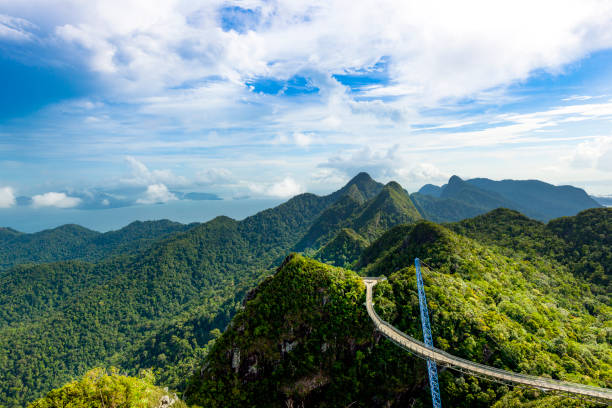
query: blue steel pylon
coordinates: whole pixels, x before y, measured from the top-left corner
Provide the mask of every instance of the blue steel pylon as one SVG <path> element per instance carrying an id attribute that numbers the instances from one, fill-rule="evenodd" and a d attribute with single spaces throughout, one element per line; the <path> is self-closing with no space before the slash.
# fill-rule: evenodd
<path id="1" fill-rule="evenodd" d="M 433 344 L 428 312 L 427 303 L 423 284 L 419 259 L 415 258 L 416 275 L 422 327 L 424 342 L 427 346 L 433 348 Z M 441 408 L 441 402 L 436 363 L 428 358 L 427 363 L 429 377 L 429 381 L 432 399 L 432 404 L 434 408 Z"/>

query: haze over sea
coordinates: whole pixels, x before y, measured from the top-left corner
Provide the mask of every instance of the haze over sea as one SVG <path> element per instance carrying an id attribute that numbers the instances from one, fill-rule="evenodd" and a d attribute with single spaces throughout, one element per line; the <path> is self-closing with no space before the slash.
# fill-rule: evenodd
<path id="1" fill-rule="evenodd" d="M 102 232 L 118 229 L 136 220 L 140 221 L 166 219 L 183 223 L 204 222 L 220 215 L 224 215 L 239 220 L 263 210 L 276 206 L 285 200 L 277 198 L 275 199 L 214 200 L 199 201 L 183 200 L 154 205 L 137 205 L 125 207 L 96 210 L 62 209 L 49 207 L 34 209 L 30 207 L 14 207 L 0 211 L 0 226 L 12 228 L 24 232 L 34 232 L 55 227 L 66 224 L 78 224 L 87 228 Z"/>

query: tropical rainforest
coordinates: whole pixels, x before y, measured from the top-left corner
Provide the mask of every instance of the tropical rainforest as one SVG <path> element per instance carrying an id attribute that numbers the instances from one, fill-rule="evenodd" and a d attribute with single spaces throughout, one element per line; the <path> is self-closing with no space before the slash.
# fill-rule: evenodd
<path id="1" fill-rule="evenodd" d="M 464 358 L 507 370 L 612 388 L 612 309 L 610 305 L 610 275 L 612 267 L 612 210 L 592 203 L 577 189 L 542 187 L 540 195 L 531 185 L 452 178 L 445 187 L 430 186 L 410 196 L 398 183 L 379 184 L 362 172 L 340 190 L 327 196 L 302 194 L 279 206 L 239 221 L 222 216 L 206 223 L 185 225 L 164 221 L 131 224 L 122 230 L 101 234 L 74 225 L 27 235 L 10 229 L 0 229 L 0 369 L 0 406 L 114 406 L 159 406 L 160 398 L 172 398 L 173 403 L 204 407 L 301 406 L 430 406 L 425 363 L 393 345 L 374 330 L 364 307 L 365 292 L 359 276 L 385 276 L 389 278 L 375 287 L 375 307 L 383 318 L 414 337 L 420 338 L 420 323 L 413 260 L 418 256 L 429 266 L 423 270 L 435 346 Z M 511 388 L 442 369 L 439 376 L 445 406 L 548 407 L 582 406 L 586 403 L 533 390 Z M 559 195 L 570 198 L 566 206 L 540 204 L 537 215 L 524 206 L 529 202 L 545 203 Z M 509 201 L 512 188 L 525 192 Z"/>

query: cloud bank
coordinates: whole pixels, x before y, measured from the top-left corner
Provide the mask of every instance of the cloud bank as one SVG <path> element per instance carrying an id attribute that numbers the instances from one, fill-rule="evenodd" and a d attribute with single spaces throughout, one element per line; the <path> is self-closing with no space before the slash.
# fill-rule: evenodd
<path id="1" fill-rule="evenodd" d="M 0 208 L 7 208 L 11 207 L 16 204 L 16 199 L 14 194 L 14 190 L 10 187 L 0 187 Z"/>
<path id="2" fill-rule="evenodd" d="M 594 0 L 552 1 L 432 1 L 428 2 L 323 0 L 286 2 L 261 0 L 237 1 L 208 0 L 203 2 L 124 0 L 26 0 L 0 2 L 0 50 L 17 63 L 60 74 L 59 88 L 81 87 L 78 97 L 39 101 L 44 106 L 30 120 L 0 125 L 0 148 L 7 157 L 21 157 L 28 146 L 22 179 L 9 182 L 18 187 L 34 184 L 47 160 L 64 160 L 72 171 L 50 170 L 49 178 L 62 187 L 73 182 L 70 175 L 91 174 L 89 184 L 116 184 L 138 191 L 138 200 L 169 199 L 159 186 L 172 190 L 203 186 L 229 196 L 250 193 L 273 196 L 315 188 L 328 193 L 330 185 L 365 170 L 386 181 L 392 177 L 414 189 L 422 182 L 436 182 L 453 173 L 496 178 L 534 178 L 548 168 L 546 181 L 602 184 L 612 179 L 605 154 L 593 165 L 578 165 L 593 156 L 591 144 L 612 134 L 609 66 L 612 43 L 612 2 Z M 131 170 L 122 174 L 124 156 Z"/>
<path id="3" fill-rule="evenodd" d="M 69 196 L 64 193 L 56 192 L 48 192 L 43 194 L 37 195 L 32 196 L 32 206 L 35 208 L 47 207 L 68 208 L 72 208 L 77 206 L 81 203 L 81 199 L 77 197 L 73 197 Z"/>
<path id="4" fill-rule="evenodd" d="M 163 184 L 154 184 L 148 186 L 144 196 L 136 201 L 139 204 L 152 204 L 165 203 L 171 201 L 177 200 L 177 198 L 174 194 L 169 191 L 167 187 Z"/>

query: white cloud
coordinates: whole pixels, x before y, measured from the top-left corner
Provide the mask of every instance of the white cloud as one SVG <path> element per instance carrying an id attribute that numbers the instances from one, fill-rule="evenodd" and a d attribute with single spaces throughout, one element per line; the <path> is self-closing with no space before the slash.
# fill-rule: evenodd
<path id="1" fill-rule="evenodd" d="M 400 168 L 396 170 L 397 175 L 400 182 L 404 181 L 409 183 L 416 182 L 422 182 L 433 183 L 447 180 L 450 176 L 450 175 L 442 171 L 432 164 L 428 163 L 417 163 L 415 166 Z"/>
<path id="2" fill-rule="evenodd" d="M 307 134 L 299 132 L 295 132 L 293 135 L 293 139 L 296 145 L 302 147 L 306 147 L 310 145 L 313 141 L 313 139 L 312 135 Z"/>
<path id="3" fill-rule="evenodd" d="M 512 170 L 527 168 L 519 157 L 500 166 L 500 160 L 484 165 L 464 160 L 452 149 L 481 149 L 471 157 L 486 155 L 493 149 L 526 142 L 546 144 L 554 151 L 556 141 L 544 134 L 575 123 L 612 118 L 611 101 L 595 104 L 595 90 L 578 88 L 564 102 L 589 103 L 531 113 L 495 116 L 513 94 L 506 92 L 507 87 L 518 88 L 535 72 L 559 74 L 576 69 L 568 64 L 612 47 L 612 3 L 594 0 L 552 1 L 452 1 L 409 2 L 396 1 L 298 0 L 287 2 L 256 0 L 233 2 L 211 0 L 203 2 L 126 0 L 24 0 L 4 2 L 0 31 L 25 38 L 35 31 L 41 49 L 52 43 L 54 59 L 83 62 L 102 83 L 100 95 L 65 114 L 65 103 L 38 130 L 61 127 L 62 140 L 50 137 L 36 146 L 41 150 L 49 147 L 58 156 L 86 152 L 87 159 L 132 154 L 178 164 L 202 160 L 203 150 L 215 160 L 215 168 L 229 168 L 235 180 L 269 180 L 279 174 L 295 174 L 297 184 L 309 183 L 308 177 L 331 152 L 343 150 L 324 165 L 342 178 L 365 170 L 382 179 L 414 180 L 441 177 L 445 169 L 480 166 L 480 174 L 505 171 L 504 176 L 512 176 Z M 122 179 L 123 184 L 143 188 L 160 183 L 173 189 L 195 183 L 206 185 L 228 181 L 229 175 L 202 172 L 193 178 L 192 173 L 153 168 L 155 164 L 128 157 L 132 172 Z M 269 95 L 252 92 L 247 84 L 261 77 L 283 82 L 299 74 L 320 92 L 302 96 Z M 219 8 L 229 5 L 253 9 L 260 18 L 248 30 L 223 31 Z M 334 78 L 335 74 L 366 72 L 379 72 L 384 81 L 351 89 Z M 464 97 L 493 114 L 472 114 L 456 101 Z M 290 144 L 296 147 L 287 163 L 277 165 L 270 160 L 288 152 Z M 538 166 L 559 164 L 559 155 L 544 163 L 533 159 Z M 259 165 L 257 176 L 238 160 Z M 590 169 L 605 169 L 604 153 Z M 576 164 L 590 154 L 588 145 L 575 158 Z M 431 161 L 422 151 L 437 152 Z M 268 193 L 269 184 L 264 183 L 261 195 Z M 416 125 L 429 128 L 425 136 Z M 323 158 L 319 146 L 329 147 Z M 397 142 L 397 151 L 389 150 Z"/>
<path id="4" fill-rule="evenodd" d="M 146 191 L 143 197 L 137 200 L 137 203 L 142 204 L 148 204 L 165 203 L 169 201 L 177 200 L 177 198 L 174 194 L 169 191 L 167 187 L 163 184 L 154 184 L 148 186 Z"/>
<path id="5" fill-rule="evenodd" d="M 162 184 L 174 186 L 183 186 L 189 183 L 185 177 L 176 175 L 170 170 L 149 170 L 145 164 L 131 156 L 127 156 L 126 160 L 130 166 L 131 172 L 130 176 L 121 179 L 121 183 L 133 186 L 147 186 L 153 184 Z"/>
<path id="6" fill-rule="evenodd" d="M 245 80 L 259 76 L 287 79 L 296 74 L 305 72 L 316 80 L 316 85 L 328 88 L 317 75 L 329 78 L 330 74 L 370 69 L 384 57 L 390 82 L 363 88 L 369 96 L 415 96 L 429 100 L 470 95 L 528 77 L 537 68 L 559 73 L 564 65 L 597 50 L 612 46 L 612 4 L 595 0 L 577 0 L 560 3 L 554 0 L 489 2 L 485 0 L 410 2 L 393 1 L 299 0 L 290 2 L 248 1 L 234 4 L 255 11 L 261 18 L 246 32 L 222 31 L 219 9 L 232 3 L 219 0 L 192 3 L 176 1 L 150 3 L 142 0 L 102 0 L 83 2 L 71 1 L 70 14 L 55 11 L 64 1 L 25 0 L 4 6 L 7 13 L 25 16 L 52 26 L 58 40 L 84 48 L 91 68 L 118 81 L 116 91 L 121 93 L 136 91 L 150 95 L 186 82 L 216 75 L 231 84 L 244 84 Z"/>
<path id="7" fill-rule="evenodd" d="M 304 192 L 305 190 L 303 186 L 299 184 L 296 180 L 290 177 L 285 177 L 282 181 L 272 184 L 267 190 L 267 195 L 278 197 L 291 197 L 299 194 Z"/>
<path id="8" fill-rule="evenodd" d="M 605 171 L 612 171 L 612 136 L 608 136 L 604 137 L 600 137 L 579 143 L 570 155 L 561 158 L 575 168 L 593 168 Z"/>
<path id="9" fill-rule="evenodd" d="M 445 181 L 451 176 L 447 173 L 442 171 L 435 165 L 427 161 L 428 157 L 418 156 L 402 152 L 401 146 L 395 145 L 390 148 L 375 150 L 366 148 L 347 154 L 333 157 L 318 166 L 324 169 L 332 169 L 341 172 L 350 178 L 361 171 L 366 171 L 374 178 L 384 182 L 394 180 L 408 188 L 420 187 L 423 183 L 436 183 Z"/>
<path id="10" fill-rule="evenodd" d="M 16 201 L 14 191 L 11 187 L 0 187 L 0 208 L 8 208 L 14 205 L 15 205 Z"/>
<path id="11" fill-rule="evenodd" d="M 374 178 L 388 179 L 393 177 L 396 173 L 396 169 L 401 160 L 397 155 L 398 146 L 394 146 L 388 149 L 375 150 L 368 147 L 331 157 L 328 161 L 319 165 L 319 167 L 324 168 L 335 169 L 342 172 L 349 177 L 351 177 L 362 171 L 366 171 Z"/>
<path id="12" fill-rule="evenodd" d="M 273 139 L 272 139 L 271 143 L 277 145 L 293 145 L 304 148 L 310 146 L 314 141 L 314 135 L 309 133 L 299 132 L 294 132 L 293 134 L 289 135 L 282 133 L 278 135 Z"/>
<path id="13" fill-rule="evenodd" d="M 19 42 L 32 40 L 34 37 L 30 31 L 36 27 L 30 22 L 22 18 L 14 17 L 3 14 L 0 14 L 0 38 Z"/>
<path id="14" fill-rule="evenodd" d="M 196 183 L 204 185 L 211 185 L 228 184 L 232 182 L 232 173 L 228 169 L 222 168 L 213 168 L 198 172 L 196 175 Z"/>
<path id="15" fill-rule="evenodd" d="M 284 198 L 288 198 L 305 192 L 305 188 L 292 177 L 287 176 L 281 181 L 274 183 L 253 183 L 251 182 L 245 183 L 250 191 L 256 194 L 274 197 Z"/>
<path id="16" fill-rule="evenodd" d="M 45 207 L 70 208 L 78 206 L 82 202 L 81 198 L 68 196 L 64 193 L 52 192 L 48 192 L 43 194 L 37 195 L 32 196 L 32 206 L 36 208 Z"/>

